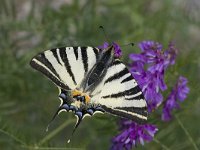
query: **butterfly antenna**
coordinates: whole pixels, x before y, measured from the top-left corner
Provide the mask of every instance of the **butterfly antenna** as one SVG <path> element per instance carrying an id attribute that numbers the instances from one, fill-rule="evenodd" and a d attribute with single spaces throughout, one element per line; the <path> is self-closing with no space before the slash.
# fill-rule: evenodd
<path id="1" fill-rule="evenodd" d="M 100 29 L 102 30 L 106 40 L 107 41 L 110 43 L 111 43 L 108 37 L 108 35 L 107 35 L 103 26 L 99 26 Z"/>
<path id="2" fill-rule="evenodd" d="M 136 45 L 132 42 L 127 44 L 121 45 L 120 46 L 122 47 L 131 45 L 132 46 Z"/>

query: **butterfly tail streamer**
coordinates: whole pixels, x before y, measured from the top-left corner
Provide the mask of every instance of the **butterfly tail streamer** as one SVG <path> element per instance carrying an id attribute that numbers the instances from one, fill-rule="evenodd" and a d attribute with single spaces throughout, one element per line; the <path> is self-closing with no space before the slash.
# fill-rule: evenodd
<path id="1" fill-rule="evenodd" d="M 47 133 L 50 126 L 55 119 L 58 115 L 62 109 L 60 106 L 54 114 L 52 118 L 49 122 L 46 128 L 46 131 Z"/>
<path id="2" fill-rule="evenodd" d="M 48 124 L 46 130 L 47 132 L 48 130 L 48 129 L 51 124 L 59 114 L 60 112 L 65 111 L 69 111 L 70 108 L 68 104 L 64 104 L 60 106 L 54 114 L 52 118 Z"/>
<path id="3" fill-rule="evenodd" d="M 71 139 L 73 136 L 76 130 L 80 124 L 83 118 L 82 112 L 76 112 L 76 115 L 75 116 L 77 117 L 77 121 L 72 132 L 71 136 L 67 142 L 68 143 L 70 143 Z"/>

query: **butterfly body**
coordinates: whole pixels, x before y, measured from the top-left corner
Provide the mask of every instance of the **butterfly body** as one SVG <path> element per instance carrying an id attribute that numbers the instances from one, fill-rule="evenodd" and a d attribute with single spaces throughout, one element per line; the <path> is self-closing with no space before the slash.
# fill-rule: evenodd
<path id="1" fill-rule="evenodd" d="M 54 117 L 61 111 L 73 111 L 78 119 L 76 126 L 77 127 L 78 125 L 85 116 L 91 116 L 98 112 L 104 113 L 105 112 L 124 118 L 130 119 L 135 121 L 139 123 L 144 123 L 147 119 L 147 109 L 146 102 L 142 93 L 141 90 L 129 71 L 126 67 L 119 59 L 114 56 L 114 48 L 112 45 L 106 49 L 100 49 L 92 47 L 66 47 L 49 50 L 43 52 L 37 55 L 31 60 L 30 65 L 37 70 L 41 72 L 53 82 L 59 89 L 59 97 L 61 101 L 61 104 L 59 108 Z"/>

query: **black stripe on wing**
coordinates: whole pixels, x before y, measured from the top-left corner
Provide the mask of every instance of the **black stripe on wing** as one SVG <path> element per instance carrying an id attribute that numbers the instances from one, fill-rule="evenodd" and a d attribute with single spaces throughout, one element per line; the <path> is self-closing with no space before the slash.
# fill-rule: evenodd
<path id="1" fill-rule="evenodd" d="M 117 109 L 113 109 L 102 105 L 101 107 L 108 113 L 113 114 L 111 115 L 115 115 L 119 117 L 124 118 L 135 121 L 136 122 L 139 124 L 145 124 L 147 120 L 147 113 L 143 115 L 142 115 L 135 113 L 124 110 Z"/>
<path id="2" fill-rule="evenodd" d="M 143 93 L 142 95 L 142 91 L 141 94 L 137 96 L 132 96 L 134 97 L 128 98 L 127 97 L 124 99 L 129 100 L 136 100 L 145 99 Z"/>
<path id="3" fill-rule="evenodd" d="M 88 61 L 87 50 L 86 52 L 87 48 L 88 47 L 82 47 L 81 51 L 82 59 L 84 67 L 85 72 L 89 71 L 88 70 Z"/>
<path id="4" fill-rule="evenodd" d="M 78 59 L 78 47 L 73 47 L 74 50 L 74 54 L 76 58 L 77 61 Z"/>
<path id="5" fill-rule="evenodd" d="M 133 112 L 143 116 L 147 117 L 148 113 L 147 111 L 147 107 L 116 107 L 115 109 L 123 110 L 129 112 Z"/>
<path id="6" fill-rule="evenodd" d="M 119 59 L 115 59 L 113 63 L 112 62 L 111 66 L 121 64 L 122 63 Z"/>
<path id="7" fill-rule="evenodd" d="M 42 66 L 34 61 L 32 60 L 30 63 L 31 66 L 45 75 L 51 80 L 52 80 L 53 84 L 54 82 L 55 84 L 63 89 L 68 90 L 72 90 L 70 88 L 59 80 L 57 79 L 59 78 L 57 78 Z M 44 65 L 46 64 L 41 63 Z"/>
<path id="8" fill-rule="evenodd" d="M 109 95 L 102 96 L 102 98 L 106 99 L 107 98 L 117 98 L 126 96 L 130 96 L 136 94 L 141 91 L 141 90 L 138 85 L 128 90 L 126 90 L 122 92 L 117 93 Z"/>
<path id="9" fill-rule="evenodd" d="M 49 50 L 51 51 L 59 64 L 61 65 L 61 63 L 58 57 L 57 50 L 57 49 L 53 49 Z M 60 49 L 58 49 L 58 50 L 59 50 Z"/>
<path id="10" fill-rule="evenodd" d="M 40 53 L 42 54 L 37 55 L 35 59 L 36 59 L 48 68 L 53 72 L 56 77 L 60 79 L 60 77 L 58 73 L 56 71 L 53 66 L 46 57 L 44 53 Z"/>
<path id="11" fill-rule="evenodd" d="M 130 76 L 129 76 L 120 82 L 122 83 L 129 82 L 127 81 L 133 80 L 133 76 L 130 74 Z M 129 70 L 127 68 L 125 69 Z M 129 72 L 130 71 L 128 71 L 128 72 Z"/>
<path id="12" fill-rule="evenodd" d="M 64 63 L 66 69 L 73 81 L 76 86 L 77 84 L 75 80 L 74 74 L 72 73 L 71 66 L 70 66 L 68 58 L 67 59 L 66 47 L 61 48 L 58 50 L 60 50 L 59 53 L 60 51 L 60 56 L 62 60 Z"/>
<path id="13" fill-rule="evenodd" d="M 112 81 L 120 78 L 126 74 L 129 73 L 129 72 L 127 68 L 124 68 L 124 69 L 119 72 L 120 73 L 115 74 L 107 79 L 104 84 L 105 84 Z M 133 78 L 132 77 L 132 79 L 133 79 Z"/>

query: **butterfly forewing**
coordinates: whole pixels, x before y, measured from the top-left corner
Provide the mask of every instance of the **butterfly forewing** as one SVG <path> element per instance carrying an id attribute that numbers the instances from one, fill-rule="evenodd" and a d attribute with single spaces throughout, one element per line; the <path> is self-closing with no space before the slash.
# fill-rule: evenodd
<path id="1" fill-rule="evenodd" d="M 34 57 L 33 58 L 30 63 L 32 67 L 41 72 L 45 75 L 51 80 L 59 87 L 63 89 L 68 90 L 75 89 L 77 85 L 79 85 L 89 70 L 93 67 L 97 60 L 99 51 L 97 48 L 87 47 L 63 47 L 45 51 L 44 52 L 39 54 Z"/>

